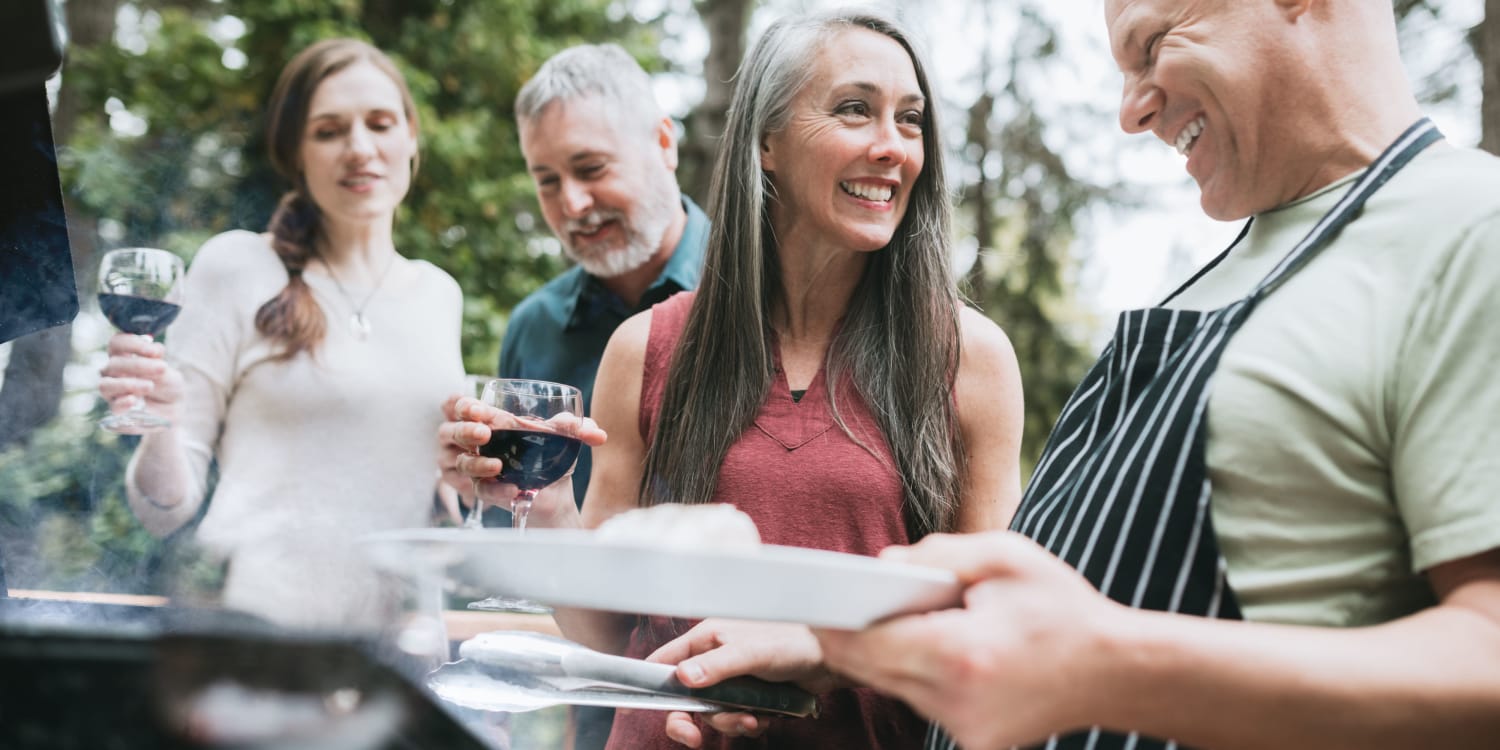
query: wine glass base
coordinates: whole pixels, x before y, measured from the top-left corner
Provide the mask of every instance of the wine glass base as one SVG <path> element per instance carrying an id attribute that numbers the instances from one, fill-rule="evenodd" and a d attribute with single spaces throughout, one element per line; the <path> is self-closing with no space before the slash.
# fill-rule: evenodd
<path id="1" fill-rule="evenodd" d="M 133 435 L 138 435 L 165 430 L 171 426 L 170 420 L 147 412 L 127 412 L 120 414 L 111 414 L 98 421 L 101 428 L 118 434 Z"/>
<path id="2" fill-rule="evenodd" d="M 530 614 L 553 614 L 553 609 L 548 606 L 522 598 L 499 596 L 493 596 L 485 599 L 469 603 L 467 608 L 471 610 Z"/>

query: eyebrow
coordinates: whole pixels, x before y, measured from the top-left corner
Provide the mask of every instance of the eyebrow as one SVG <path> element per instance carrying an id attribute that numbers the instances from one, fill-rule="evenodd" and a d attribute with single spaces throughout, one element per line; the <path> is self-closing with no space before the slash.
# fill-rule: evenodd
<path id="1" fill-rule="evenodd" d="M 842 84 L 833 90 L 836 92 L 846 88 L 855 88 L 867 94 L 877 94 L 881 93 L 881 88 L 874 83 L 859 81 Z M 925 104 L 926 100 L 924 96 L 920 94 L 909 94 L 899 99 L 900 103 L 916 103 Z"/>
<path id="2" fill-rule="evenodd" d="M 321 120 L 341 120 L 345 118 L 345 113 L 341 111 L 333 111 L 329 112 L 322 112 L 310 114 L 307 119 L 310 122 Z M 393 110 L 385 107 L 377 107 L 366 111 L 359 116 L 364 116 L 372 114 L 378 115 L 397 116 L 397 110 Z"/>
<path id="3" fill-rule="evenodd" d="M 567 159 L 567 164 L 571 165 L 575 165 L 580 162 L 595 158 L 604 157 L 608 156 L 607 152 L 590 149 L 575 153 Z M 545 164 L 539 164 L 529 167 L 532 173 L 552 172 L 557 171 L 552 167 Z"/>

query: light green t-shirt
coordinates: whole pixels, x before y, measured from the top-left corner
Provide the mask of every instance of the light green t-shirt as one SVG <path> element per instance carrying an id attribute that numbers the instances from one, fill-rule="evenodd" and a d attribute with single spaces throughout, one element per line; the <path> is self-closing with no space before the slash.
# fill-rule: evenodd
<path id="1" fill-rule="evenodd" d="M 1370 200 L 1363 212 L 1329 246 L 1260 304 L 1229 344 L 1210 387 L 1207 461 L 1212 487 L 1213 523 L 1245 616 L 1249 620 L 1355 627 L 1396 619 L 1435 602 L 1421 571 L 1500 546 L 1500 236 L 1500 158 L 1439 143 L 1419 155 Z M 1248 293 L 1353 183 L 1353 176 L 1307 198 L 1256 217 L 1248 236 L 1228 256 L 1168 306 L 1202 310 L 1221 306 Z"/>

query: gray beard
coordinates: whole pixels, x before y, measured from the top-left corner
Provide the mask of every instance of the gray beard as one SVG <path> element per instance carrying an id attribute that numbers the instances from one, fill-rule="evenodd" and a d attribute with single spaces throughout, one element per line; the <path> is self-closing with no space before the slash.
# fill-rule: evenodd
<path id="1" fill-rule="evenodd" d="M 659 246 L 665 226 L 654 233 L 654 239 L 645 231 L 637 231 L 633 228 L 628 231 L 626 243 L 623 248 L 609 249 L 597 256 L 586 258 L 580 257 L 569 250 L 567 254 L 589 274 L 602 278 L 612 278 L 638 269 L 651 260 Z"/>
<path id="2" fill-rule="evenodd" d="M 601 278 L 613 278 L 641 268 L 653 258 L 660 248 L 664 237 L 674 218 L 681 199 L 674 181 L 669 187 L 657 192 L 664 199 L 643 205 L 637 215 L 639 221 L 635 223 L 624 223 L 626 239 L 625 247 L 612 248 L 595 256 L 584 258 L 575 253 L 573 249 L 564 244 L 565 253 L 588 273 Z"/>

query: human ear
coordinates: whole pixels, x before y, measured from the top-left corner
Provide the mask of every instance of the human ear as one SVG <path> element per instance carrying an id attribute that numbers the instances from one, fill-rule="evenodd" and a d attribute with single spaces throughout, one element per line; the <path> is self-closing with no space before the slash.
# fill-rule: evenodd
<path id="1" fill-rule="evenodd" d="M 1287 20 L 1294 21 L 1300 18 L 1311 10 L 1311 6 L 1317 0 L 1274 0 L 1278 9 Z"/>
<path id="2" fill-rule="evenodd" d="M 668 117 L 663 117 L 655 127 L 655 132 L 657 144 L 662 151 L 662 156 L 665 166 L 670 170 L 675 171 L 678 165 L 678 153 L 676 131 L 673 121 Z"/>
<path id="3" fill-rule="evenodd" d="M 763 135 L 760 140 L 760 165 L 763 171 L 770 172 L 775 172 L 775 151 L 771 144 L 769 135 Z"/>

